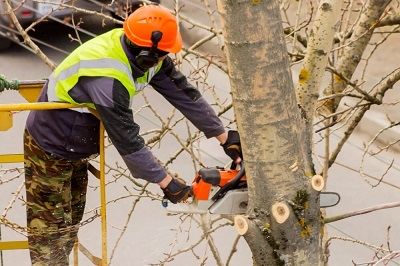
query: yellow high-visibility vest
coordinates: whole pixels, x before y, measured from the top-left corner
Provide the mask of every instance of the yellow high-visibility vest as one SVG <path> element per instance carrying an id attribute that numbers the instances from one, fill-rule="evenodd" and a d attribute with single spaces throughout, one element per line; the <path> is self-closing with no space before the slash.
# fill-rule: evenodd
<path id="1" fill-rule="evenodd" d="M 114 29 L 90 40 L 81 45 L 62 61 L 49 77 L 48 88 L 48 97 L 49 101 L 76 103 L 69 95 L 68 93 L 76 84 L 81 76 L 97 77 L 108 77 L 116 79 L 120 81 L 128 91 L 131 98 L 146 86 L 151 79 L 160 69 L 162 62 L 146 71 L 144 75 L 136 79 L 133 78 L 132 71 L 129 61 L 123 49 L 121 42 L 121 37 L 123 34 L 123 29 Z M 93 103 L 84 103 L 89 107 L 94 108 Z"/>

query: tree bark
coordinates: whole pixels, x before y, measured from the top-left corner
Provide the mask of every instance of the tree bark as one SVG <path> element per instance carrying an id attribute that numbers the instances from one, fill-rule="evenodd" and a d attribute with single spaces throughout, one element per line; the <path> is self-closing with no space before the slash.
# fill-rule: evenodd
<path id="1" fill-rule="evenodd" d="M 233 101 L 239 133 L 240 132 L 249 189 L 249 210 L 246 217 L 249 229 L 243 234 L 253 254 L 254 265 L 321 265 L 320 231 L 321 225 L 318 196 L 318 192 L 312 188 L 310 180 L 305 174 L 303 152 L 300 144 L 304 139 L 304 124 L 297 106 L 296 97 L 291 75 L 278 2 L 274 1 L 238 1 L 220 0 L 218 4 L 224 27 L 224 34 Z"/>

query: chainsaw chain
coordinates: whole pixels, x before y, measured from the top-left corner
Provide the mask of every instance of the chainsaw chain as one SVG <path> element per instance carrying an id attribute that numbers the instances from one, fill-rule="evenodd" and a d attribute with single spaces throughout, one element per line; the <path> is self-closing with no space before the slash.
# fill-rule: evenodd
<path id="1" fill-rule="evenodd" d="M 81 222 L 75 225 L 57 229 L 52 229 L 40 230 L 32 228 L 25 227 L 11 221 L 4 216 L 0 214 L 0 224 L 2 224 L 11 229 L 17 232 L 23 233 L 27 233 L 30 235 L 43 235 L 43 233 L 49 234 L 56 233 L 66 233 L 84 226 L 92 222 L 97 218 L 100 216 L 96 211 L 96 214 Z"/>

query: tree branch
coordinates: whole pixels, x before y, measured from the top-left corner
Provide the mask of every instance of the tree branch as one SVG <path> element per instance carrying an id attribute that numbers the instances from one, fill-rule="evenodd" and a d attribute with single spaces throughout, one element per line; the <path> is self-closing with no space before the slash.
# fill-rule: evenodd
<path id="1" fill-rule="evenodd" d="M 399 207 L 400 207 L 400 202 L 391 202 L 393 203 L 388 203 L 374 206 L 374 207 L 367 208 L 357 211 L 355 211 L 339 215 L 331 217 L 328 217 L 324 219 L 324 223 L 326 224 L 348 218 L 364 214 L 379 210 L 392 208 Z"/>

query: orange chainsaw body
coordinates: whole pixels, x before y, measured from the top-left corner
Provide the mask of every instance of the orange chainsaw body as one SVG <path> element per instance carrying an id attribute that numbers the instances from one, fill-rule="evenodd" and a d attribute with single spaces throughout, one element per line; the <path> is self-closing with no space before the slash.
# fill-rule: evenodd
<path id="1" fill-rule="evenodd" d="M 204 168 L 200 170 L 194 179 L 192 185 L 192 189 L 193 197 L 197 200 L 209 200 L 211 191 L 213 186 L 223 187 L 238 174 L 239 170 L 228 170 L 223 168 L 215 167 L 210 168 Z M 240 180 L 246 182 L 246 176 L 242 176 Z"/>

